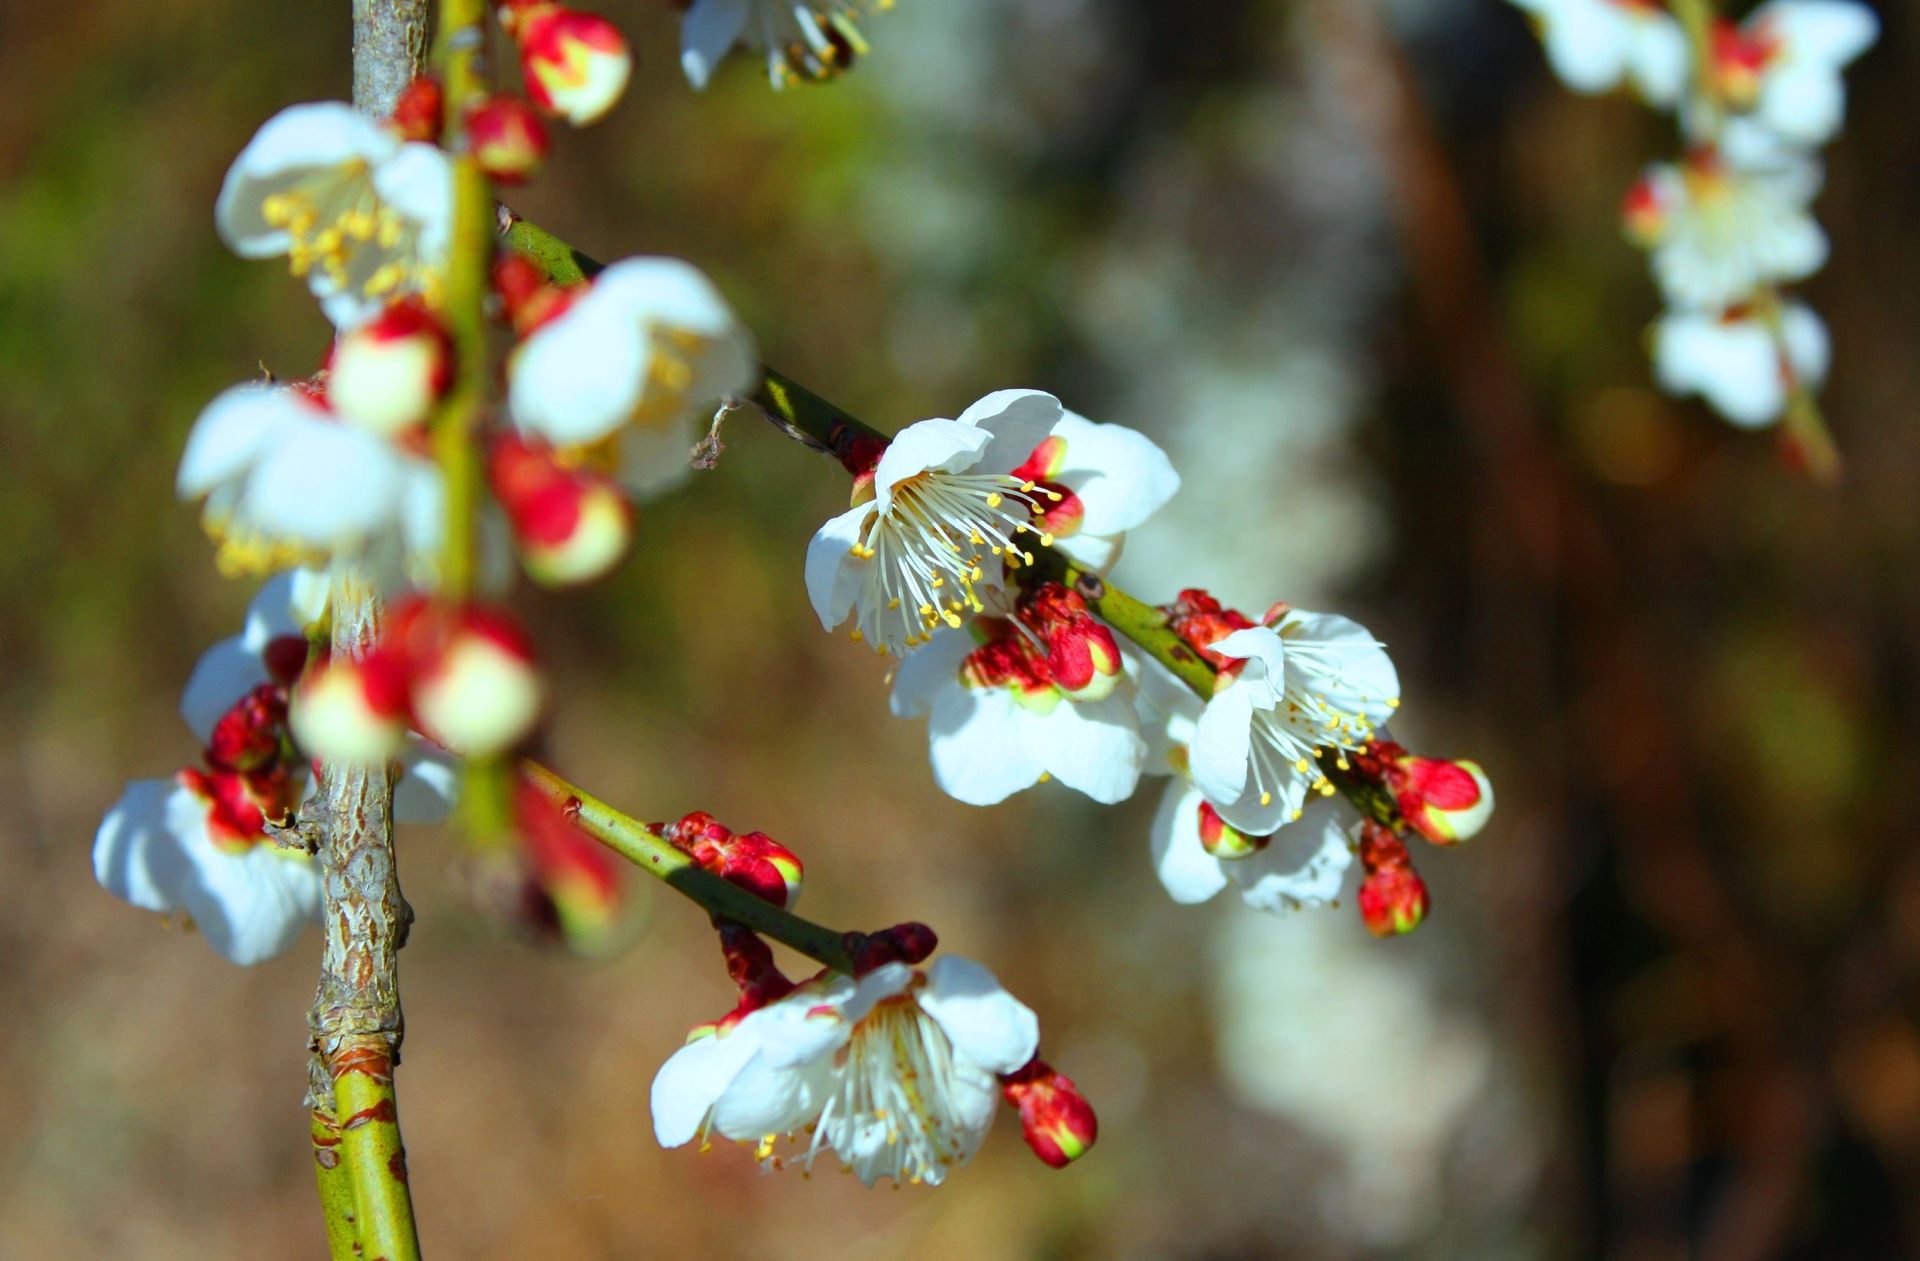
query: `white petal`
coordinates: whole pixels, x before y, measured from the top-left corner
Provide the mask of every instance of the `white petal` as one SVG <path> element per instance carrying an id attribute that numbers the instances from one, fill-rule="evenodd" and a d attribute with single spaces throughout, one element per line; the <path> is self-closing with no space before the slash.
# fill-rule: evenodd
<path id="1" fill-rule="evenodd" d="M 1276 692 L 1285 678 L 1286 650 L 1280 634 L 1273 628 L 1262 626 L 1233 632 L 1210 645 L 1211 649 L 1225 657 L 1248 660 L 1250 664 L 1240 678 L 1242 683 L 1270 683 Z M 1261 693 L 1257 686 L 1252 694 L 1256 697 Z"/>
<path id="2" fill-rule="evenodd" d="M 216 205 L 216 224 L 222 239 L 241 257 L 262 258 L 284 253 L 290 244 L 286 233 L 266 223 L 260 203 L 286 176 L 304 170 L 333 167 L 354 159 L 376 165 L 398 150 L 399 142 L 375 121 L 339 101 L 290 106 L 266 121 L 229 169 Z"/>
<path id="3" fill-rule="evenodd" d="M 168 800 L 168 824 L 192 870 L 179 891 L 180 901 L 212 948 L 232 962 L 246 967 L 286 951 L 318 913 L 320 888 L 316 864 L 309 858 L 262 842 L 237 855 L 217 848 L 206 833 L 204 804 L 183 789 Z"/>
<path id="4" fill-rule="evenodd" d="M 1799 379 L 1810 388 L 1816 388 L 1824 382 L 1830 365 L 1831 345 L 1827 328 L 1817 313 L 1803 303 L 1791 301 L 1785 303 L 1782 312 L 1782 333 L 1786 346 L 1788 359 Z"/>
<path id="5" fill-rule="evenodd" d="M 715 68 L 740 36 L 747 14 L 749 0 L 698 0 L 681 20 L 681 61 L 684 72 L 695 89 L 703 89 Z"/>
<path id="6" fill-rule="evenodd" d="M 399 458 L 384 440 L 359 429 L 323 420 L 308 420 L 289 427 L 282 439 L 261 455 L 248 480 L 241 512 L 250 522 L 271 533 L 288 536 L 317 546 L 331 547 L 363 537 L 396 519 L 404 483 Z"/>
<path id="7" fill-rule="evenodd" d="M 1234 801 L 1241 796 L 1248 782 L 1254 695 L 1243 681 L 1231 686 L 1208 701 L 1197 723 L 1189 752 L 1192 775 L 1197 786 L 1213 802 Z"/>
<path id="8" fill-rule="evenodd" d="M 133 781 L 103 819 L 95 838 L 92 857 L 96 879 L 107 891 L 143 909 L 163 913 L 178 908 L 178 890 L 187 868 L 177 840 L 168 829 L 168 802 L 175 793 L 184 792 L 172 779 Z"/>
<path id="9" fill-rule="evenodd" d="M 664 1062 L 656 1075 L 649 1092 L 655 1136 L 662 1147 L 673 1148 L 690 1141 L 698 1132 L 710 1110 L 758 1049 L 758 1040 L 743 1022 L 727 1033 L 708 1035 L 685 1044 Z"/>
<path id="10" fill-rule="evenodd" d="M 1197 904 L 1214 897 L 1228 882 L 1222 867 L 1226 865 L 1206 852 L 1199 834 L 1199 810 L 1204 798 L 1200 792 L 1179 778 L 1168 782 L 1150 832 L 1153 867 L 1168 893 L 1176 903 Z"/>
<path id="11" fill-rule="evenodd" d="M 1282 621 L 1277 629 L 1288 650 L 1288 687 L 1301 686 L 1300 679 L 1308 679 L 1315 694 L 1337 703 L 1338 708 L 1363 717 L 1376 728 L 1390 721 L 1401 690 L 1392 658 L 1366 628 L 1340 615 L 1293 610 Z M 1337 668 L 1337 679 L 1329 673 Z"/>
<path id="12" fill-rule="evenodd" d="M 610 300 L 596 287 L 555 320 L 537 330 L 521 344 L 510 362 L 509 402 L 514 421 L 522 431 L 564 446 L 589 444 L 601 440 L 625 423 L 639 405 L 649 366 L 649 342 L 644 330 L 617 294 Z"/>
<path id="13" fill-rule="evenodd" d="M 1145 761 L 1148 747 L 1139 732 L 1130 689 L 1123 686 L 1098 702 L 1080 703 L 1064 699 L 1044 716 L 1016 705 L 1017 717 L 1028 749 L 1058 781 L 1106 805 L 1131 798 Z"/>
<path id="14" fill-rule="evenodd" d="M 410 738 L 400 757 L 402 776 L 394 787 L 392 817 L 396 823 L 431 824 L 443 821 L 459 800 L 464 763 L 456 756 L 419 738 Z"/>
<path id="15" fill-rule="evenodd" d="M 681 413 L 659 426 L 630 426 L 621 431 L 619 439 L 621 462 L 619 480 L 634 498 L 641 501 L 657 497 L 687 482 L 692 476 L 691 451 L 696 440 L 694 416 Z"/>
<path id="16" fill-rule="evenodd" d="M 1353 855 L 1346 832 L 1355 815 L 1340 796 L 1328 797 L 1315 793 L 1304 808 L 1302 818 L 1279 829 L 1264 849 L 1244 859 L 1222 864 L 1249 906 L 1281 914 L 1299 906 L 1325 906 L 1337 898 Z"/>
<path id="17" fill-rule="evenodd" d="M 937 418 L 917 422 L 898 433 L 884 451 L 875 470 L 875 487 L 878 510 L 884 513 L 891 507 L 893 488 L 902 481 L 930 470 L 953 472 L 973 469 L 980 453 L 993 439 L 989 432 L 959 421 Z"/>
<path id="18" fill-rule="evenodd" d="M 1637 13 L 1631 20 L 1627 55 L 1633 80 L 1641 95 L 1650 104 L 1663 109 L 1678 103 L 1687 81 L 1689 53 L 1685 35 L 1679 23 L 1667 12 Z"/>
<path id="19" fill-rule="evenodd" d="M 1751 429 L 1776 422 L 1784 411 L 1787 393 L 1772 335 L 1754 319 L 1727 321 L 1706 313 L 1684 312 L 1665 315 L 1655 326 L 1653 351 L 1657 378 L 1663 389 L 1677 395 L 1699 393 L 1730 422 Z"/>
<path id="20" fill-rule="evenodd" d="M 945 955 L 936 960 L 927 972 L 927 985 L 917 994 L 919 1006 L 937 1021 L 955 1048 L 982 1068 L 997 1074 L 1011 1073 L 1027 1064 L 1038 1050 L 1039 1032 L 1036 1014 L 1005 990 L 987 967 L 961 956 Z"/>
<path id="21" fill-rule="evenodd" d="M 1085 569 L 1105 574 L 1117 563 L 1123 549 L 1124 535 L 1103 536 L 1081 532 L 1062 538 L 1056 538 L 1053 550 Z"/>
<path id="22" fill-rule="evenodd" d="M 1143 434 L 1117 424 L 1095 423 L 1068 410 L 1051 432 L 1067 441 L 1064 461 L 1053 479 L 1073 489 L 1085 509 L 1080 528 L 1081 535 L 1109 536 L 1137 527 L 1172 498 L 1182 483 L 1165 452 Z"/>
<path id="23" fill-rule="evenodd" d="M 936 783 L 953 797 L 970 805 L 993 805 L 1036 783 L 1046 768 L 1024 738 L 1020 707 L 1006 688 L 957 687 L 937 693 L 929 720 L 930 753 Z"/>
<path id="24" fill-rule="evenodd" d="M 1249 836 L 1271 835 L 1294 821 L 1296 813 L 1303 811 L 1308 791 L 1307 776 L 1290 772 L 1270 802 L 1262 805 L 1258 791 L 1253 784 L 1251 775 L 1236 798 L 1224 800 L 1208 796 L 1216 810 L 1229 825 Z"/>
<path id="25" fill-rule="evenodd" d="M 203 409 L 190 432 L 177 477 L 177 492 L 183 500 L 199 497 L 244 472 L 281 427 L 300 418 L 305 408 L 292 400 L 286 390 L 256 384 L 229 387 Z"/>
<path id="26" fill-rule="evenodd" d="M 447 256 L 453 205 L 453 166 L 446 153 L 435 144 L 415 142 L 403 144 L 397 154 L 374 168 L 371 180 L 380 198 L 400 215 L 418 225 L 417 253 L 422 261 L 433 268 L 443 266 Z"/>
<path id="27" fill-rule="evenodd" d="M 718 289 L 702 271 L 683 260 L 661 256 L 644 256 L 619 260 L 596 276 L 586 300 L 636 321 L 684 330 L 709 339 L 726 339 L 739 333 L 739 322 Z"/>
<path id="28" fill-rule="evenodd" d="M 1626 14 L 1603 0 L 1542 0 L 1521 5 L 1541 18 L 1543 43 L 1550 63 L 1563 82 L 1575 92 L 1594 94 L 1611 90 L 1619 84 L 1627 69 L 1629 34 Z"/>
<path id="29" fill-rule="evenodd" d="M 876 510 L 871 502 L 856 507 L 831 519 L 816 532 L 809 544 L 805 566 L 805 579 L 810 601 L 824 628 L 830 632 L 845 621 L 859 594 L 868 561 L 852 554 L 865 521 Z"/>
<path id="30" fill-rule="evenodd" d="M 249 603 L 242 639 L 250 648 L 260 652 L 276 638 L 304 636 L 305 627 L 320 616 L 318 610 L 310 617 L 303 615 L 311 607 L 314 579 L 325 582 L 325 576 L 303 568 L 283 571 L 268 578 Z M 323 585 L 321 598 L 323 612 L 325 596 Z"/>
<path id="31" fill-rule="evenodd" d="M 884 964 L 852 982 L 850 987 L 846 985 L 847 978 L 839 977 L 840 986 L 833 1000 L 842 1018 L 851 1025 L 865 1019 L 880 1002 L 905 992 L 913 982 L 914 972 L 908 965 L 895 961 Z"/>
<path id="32" fill-rule="evenodd" d="M 976 426 L 992 435 L 992 440 L 981 452 L 975 470 L 982 473 L 1005 473 L 1023 465 L 1059 422 L 1063 408 L 1056 397 L 1036 390 L 1014 389 L 997 391 L 975 402 L 960 415 L 959 423 Z"/>
<path id="33" fill-rule="evenodd" d="M 182 693 L 179 713 L 201 744 L 209 743 L 215 725 L 236 703 L 271 678 L 257 648 L 250 647 L 244 637 L 235 636 L 216 644 L 200 657 Z"/>
<path id="34" fill-rule="evenodd" d="M 958 678 L 958 673 L 966 658 L 980 645 L 968 629 L 943 626 L 934 633 L 925 645 L 909 653 L 897 668 L 889 702 L 891 713 L 900 718 L 922 717 L 930 711 L 938 694 L 945 687 L 963 687 Z"/>

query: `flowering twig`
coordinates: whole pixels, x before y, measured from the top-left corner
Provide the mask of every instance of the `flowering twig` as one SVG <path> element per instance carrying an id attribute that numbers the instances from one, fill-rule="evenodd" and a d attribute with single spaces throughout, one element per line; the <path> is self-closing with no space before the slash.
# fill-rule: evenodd
<path id="1" fill-rule="evenodd" d="M 644 824 L 624 814 L 537 763 L 523 759 L 519 769 L 574 825 L 707 910 L 717 919 L 731 921 L 788 946 L 842 973 L 853 974 L 857 969 L 850 937 L 813 923 L 765 901 L 737 885 L 699 866 L 692 857 L 666 842 L 658 826 Z"/>

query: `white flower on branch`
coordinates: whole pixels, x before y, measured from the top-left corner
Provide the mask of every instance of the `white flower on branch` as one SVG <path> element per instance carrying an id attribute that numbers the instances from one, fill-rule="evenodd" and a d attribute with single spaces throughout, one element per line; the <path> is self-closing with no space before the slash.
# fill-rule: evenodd
<path id="1" fill-rule="evenodd" d="M 1740 427 L 1757 428 L 1778 422 L 1785 410 L 1791 385 L 1815 390 L 1825 379 L 1830 355 L 1829 333 L 1818 315 L 1803 303 L 1786 301 L 1779 310 L 1777 331 L 1748 307 L 1734 308 L 1722 313 L 1685 311 L 1665 313 L 1653 327 L 1653 356 L 1661 387 L 1675 395 L 1699 394 L 1727 420 Z"/>
<path id="2" fill-rule="evenodd" d="M 306 387 L 243 385 L 227 389 L 203 410 L 190 433 L 177 478 L 178 493 L 185 499 L 206 498 L 204 524 L 219 544 L 221 567 L 234 572 L 262 572 L 335 555 L 367 557 L 382 564 L 404 565 L 414 578 L 427 578 L 441 541 L 441 475 L 429 461 L 356 426 L 339 423 Z"/>
<path id="3" fill-rule="evenodd" d="M 969 614 L 983 611 L 980 595 L 1003 586 L 1003 570 L 1031 562 L 1034 545 L 1055 547 L 1080 564 L 1101 569 L 1119 556 L 1124 532 L 1140 524 L 1172 496 L 1180 482 L 1163 452 L 1146 438 L 1121 426 L 1096 424 L 1063 409 L 1053 396 L 1032 390 L 1004 390 L 980 399 L 954 420 L 935 418 L 908 426 L 885 448 L 872 472 L 856 479 L 854 507 L 823 525 L 809 546 L 805 570 L 809 595 L 824 627 L 832 631 L 852 616 L 856 635 L 883 651 L 903 653 L 927 641 L 940 625 L 957 629 Z"/>
<path id="4" fill-rule="evenodd" d="M 789 1162 L 773 1156 L 776 1137 L 806 1128 L 812 1137 L 797 1159 L 809 1169 L 823 1147 L 831 1149 L 869 1187 L 881 1179 L 936 1184 L 975 1153 L 991 1127 L 1002 1090 L 998 1078 L 1030 1063 L 1039 1045 L 1036 1015 L 1006 991 L 983 965 L 958 956 L 943 956 L 924 973 L 895 961 L 858 978 L 827 973 L 766 1006 L 694 1031 L 692 1039 L 663 1065 L 652 1086 L 655 1135 L 663 1146 L 674 1148 L 710 1132 L 759 1144 L 758 1155 L 776 1167 Z"/>
<path id="5" fill-rule="evenodd" d="M 413 292 L 433 298 L 447 257 L 452 201 L 451 164 L 437 145 L 402 141 L 392 130 L 337 101 L 289 106 L 263 125 L 229 169 L 216 206 L 216 223 L 222 239 L 240 256 L 255 259 L 286 255 L 294 275 L 304 277 L 330 319 L 339 327 L 350 328 L 375 316 L 391 299 Z"/>
<path id="6" fill-rule="evenodd" d="M 709 279 L 688 263 L 668 257 L 629 258 L 606 268 L 563 312 L 529 334 L 510 362 L 510 407 L 519 430 L 564 450 L 600 447 L 596 457 L 636 494 L 653 494 L 687 477 L 696 419 L 705 420 L 721 397 L 747 392 L 757 377 L 752 339 Z"/>
<path id="7" fill-rule="evenodd" d="M 1723 145 L 1732 157 L 1778 151 L 1778 146 L 1809 150 L 1827 142 L 1839 131 L 1845 112 L 1844 68 L 1876 42 L 1880 25 L 1872 9 L 1851 0 L 1774 0 L 1759 7 L 1737 28 L 1727 24 L 1716 31 L 1712 49 L 1713 74 L 1721 96 L 1744 113 L 1728 120 Z"/>
<path id="8" fill-rule="evenodd" d="M 1828 240 L 1808 209 L 1822 182 L 1818 164 L 1798 157 L 1760 169 L 1739 169 L 1709 152 L 1699 152 L 1679 162 L 1654 164 L 1629 194 L 1625 209 L 1628 233 L 1651 250 L 1653 272 L 1670 304 L 1685 309 L 1719 309 L 1743 303 L 1763 284 L 1804 279 L 1826 263 Z"/>
<path id="9" fill-rule="evenodd" d="M 1356 750 L 1368 743 L 1398 705 L 1398 676 L 1382 645 L 1361 626 L 1339 615 L 1288 610 L 1273 624 L 1237 630 L 1210 643 L 1208 650 L 1226 663 L 1219 686 L 1195 722 L 1188 756 L 1192 778 L 1225 822 L 1247 837 L 1268 836 L 1301 817 L 1310 791 L 1331 797 L 1333 790 L 1315 761 L 1321 750 Z"/>
<path id="10" fill-rule="evenodd" d="M 889 8 L 891 0 L 865 5 L 839 0 L 695 0 L 681 20 L 681 60 L 684 73 L 695 89 L 705 88 L 719 62 L 737 44 L 764 51 L 769 79 L 775 88 L 783 88 L 791 80 L 821 81 L 845 71 L 869 49 L 855 22 L 865 7 Z"/>
<path id="11" fill-rule="evenodd" d="M 1679 99 L 1687 77 L 1688 49 L 1681 25 L 1654 0 L 1513 0 L 1535 21 L 1552 67 L 1569 89 L 1586 94 L 1605 93 L 1630 80 L 1643 98 L 1652 105 L 1671 108 Z"/>

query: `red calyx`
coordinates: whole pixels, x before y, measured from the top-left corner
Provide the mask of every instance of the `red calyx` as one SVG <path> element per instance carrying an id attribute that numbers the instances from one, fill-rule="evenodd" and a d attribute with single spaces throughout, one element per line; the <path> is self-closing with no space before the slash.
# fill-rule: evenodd
<path id="1" fill-rule="evenodd" d="M 288 698 L 284 685 L 267 683 L 253 689 L 218 720 L 211 734 L 206 754 L 209 764 L 220 770 L 243 772 L 257 771 L 280 760 L 283 752 L 288 711 Z"/>
<path id="2" fill-rule="evenodd" d="M 740 1003 L 735 1012 L 742 1015 L 785 997 L 796 987 L 777 967 L 770 947 L 754 933 L 738 923 L 722 920 L 717 923 L 721 947 L 728 971 L 740 992 Z"/>
<path id="3" fill-rule="evenodd" d="M 1253 628 L 1257 624 L 1238 611 L 1224 606 L 1203 589 L 1191 588 L 1180 592 L 1175 602 L 1163 607 L 1169 618 L 1169 625 L 1183 640 L 1219 671 L 1240 666 L 1239 660 L 1226 658 L 1211 649 L 1212 644 L 1236 631 Z"/>
<path id="4" fill-rule="evenodd" d="M 1093 1109 L 1071 1080 L 1036 1058 L 1018 1071 L 1002 1077 L 1003 1098 L 1020 1112 L 1024 1139 L 1042 1161 L 1053 1168 L 1062 1168 L 1084 1155 L 1097 1142 L 1098 1124 Z"/>
<path id="5" fill-rule="evenodd" d="M 872 934 L 850 932 L 844 935 L 844 944 L 855 965 L 855 976 L 862 976 L 888 963 L 897 962 L 912 965 L 922 962 L 937 949 L 938 937 L 929 926 L 916 922 L 906 922 Z"/>

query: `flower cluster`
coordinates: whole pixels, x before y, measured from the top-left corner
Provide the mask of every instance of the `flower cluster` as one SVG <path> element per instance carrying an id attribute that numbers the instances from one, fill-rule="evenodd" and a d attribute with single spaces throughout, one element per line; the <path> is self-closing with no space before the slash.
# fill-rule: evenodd
<path id="1" fill-rule="evenodd" d="M 1277 604 L 1258 622 L 1194 589 L 1161 610 L 1135 609 L 1130 627 L 1197 666 L 1207 685 L 1204 696 L 1141 643 L 1127 649 L 1095 606 L 1112 595 L 1101 575 L 1119 555 L 1125 536 L 1170 499 L 1181 483 L 1162 451 L 1137 432 L 1067 413 L 1050 394 L 1008 389 L 979 400 L 956 420 L 923 420 L 849 458 L 855 505 L 820 528 L 809 547 L 805 576 L 814 608 L 828 631 L 852 622 L 850 634 L 886 655 L 904 654 L 894 674 L 890 707 L 898 717 L 926 717 L 935 782 L 960 801 L 988 806 L 1051 778 L 1106 804 L 1130 798 L 1142 773 L 1175 775 L 1152 830 L 1154 866 L 1176 901 L 1200 902 L 1235 882 L 1249 904 L 1275 911 L 1335 901 L 1351 859 L 1354 809 L 1337 799 L 1341 783 L 1379 803 L 1374 824 L 1389 838 L 1407 827 L 1443 844 L 1472 835 L 1492 808 L 1491 786 L 1474 766 L 1410 758 L 1381 733 L 1399 702 L 1397 673 L 1381 645 L 1354 622 Z M 1396 863 L 1369 864 L 1365 888 L 1420 890 L 1402 847 Z M 1408 893 L 1396 896 L 1400 931 L 1419 923 Z M 1440 835 L 1441 810 L 1455 831 Z"/>
<path id="2" fill-rule="evenodd" d="M 326 586 L 321 576 L 295 570 L 267 581 L 252 603 L 242 633 L 214 646 L 200 659 L 181 698 L 181 715 L 204 747 L 203 765 L 182 769 L 171 779 L 135 781 L 106 816 L 94 839 L 94 870 L 102 886 L 133 904 L 163 914 L 182 913 L 221 955 L 246 966 L 286 950 L 319 911 L 319 882 L 313 859 L 301 848 L 276 845 L 268 825 L 286 823 L 310 786 L 306 763 L 288 726 L 289 688 L 310 657 L 305 628 L 325 616 Z M 417 743 L 399 751 L 403 775 L 393 801 L 396 820 L 429 823 L 445 816 L 457 783 L 457 768 L 444 754 Z"/>
<path id="3" fill-rule="evenodd" d="M 1686 150 L 1677 161 L 1652 165 L 1625 199 L 1628 236 L 1650 252 L 1652 269 L 1668 308 L 1651 331 L 1656 375 L 1663 388 L 1676 395 L 1697 394 L 1737 427 L 1756 428 L 1788 421 L 1782 435 L 1789 455 L 1822 476 L 1837 468 L 1812 398 L 1827 372 L 1829 349 L 1825 326 L 1810 307 L 1783 294 L 1781 286 L 1811 277 L 1827 260 L 1828 241 L 1809 210 L 1822 182 L 1817 150 L 1839 131 L 1844 112 L 1843 70 L 1878 38 L 1874 11 L 1856 0 L 1768 0 L 1738 24 L 1716 14 L 1707 0 L 1671 0 L 1671 11 L 1656 0 L 1513 0 L 1535 18 L 1555 72 L 1576 92 L 1605 92 L 1629 80 L 1649 106 L 1677 110 Z"/>

